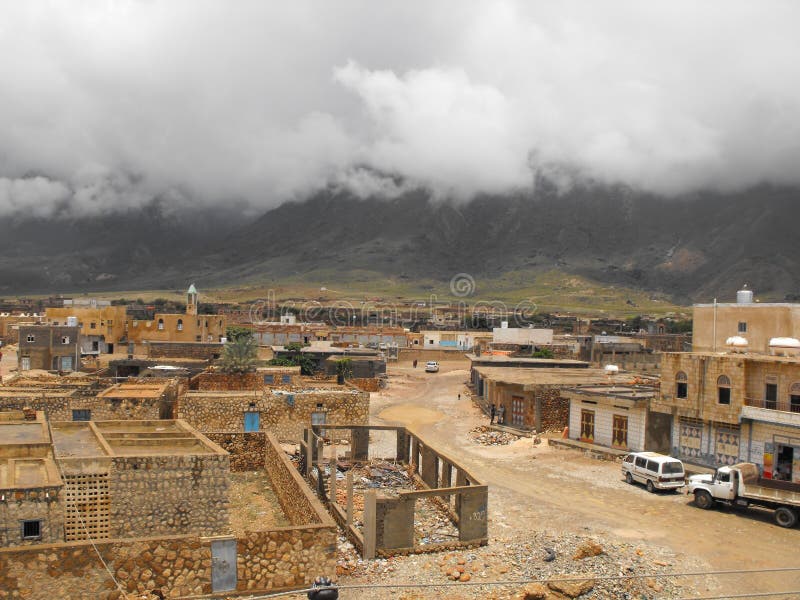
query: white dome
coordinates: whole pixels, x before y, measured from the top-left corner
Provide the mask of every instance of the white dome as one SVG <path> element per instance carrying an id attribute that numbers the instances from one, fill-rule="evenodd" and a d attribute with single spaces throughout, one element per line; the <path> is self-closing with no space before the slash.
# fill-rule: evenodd
<path id="1" fill-rule="evenodd" d="M 726 345 L 736 347 L 745 347 L 749 344 L 747 339 L 743 337 L 739 336 L 733 336 L 726 339 Z"/>
<path id="2" fill-rule="evenodd" d="M 771 338 L 769 344 L 770 347 L 791 348 L 800 348 L 800 340 L 795 338 L 781 337 L 777 337 L 775 338 Z"/>

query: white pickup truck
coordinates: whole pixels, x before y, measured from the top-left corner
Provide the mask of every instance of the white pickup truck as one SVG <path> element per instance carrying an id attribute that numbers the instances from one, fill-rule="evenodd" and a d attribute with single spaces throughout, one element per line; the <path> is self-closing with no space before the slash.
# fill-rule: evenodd
<path id="1" fill-rule="evenodd" d="M 800 485 L 791 483 L 759 478 L 759 468 L 753 463 L 741 463 L 718 468 L 713 475 L 707 474 L 689 476 L 688 493 L 694 495 L 696 506 L 703 509 L 711 509 L 718 503 L 739 507 L 758 506 L 774 510 L 774 520 L 779 526 L 789 528 L 796 525 L 800 511 Z"/>

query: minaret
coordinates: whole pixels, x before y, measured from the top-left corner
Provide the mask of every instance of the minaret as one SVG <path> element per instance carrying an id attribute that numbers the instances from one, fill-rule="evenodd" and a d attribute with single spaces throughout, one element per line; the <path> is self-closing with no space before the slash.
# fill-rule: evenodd
<path id="1" fill-rule="evenodd" d="M 194 284 L 191 284 L 188 290 L 187 295 L 187 299 L 186 314 L 196 316 L 198 313 L 198 293 L 196 288 Z"/>

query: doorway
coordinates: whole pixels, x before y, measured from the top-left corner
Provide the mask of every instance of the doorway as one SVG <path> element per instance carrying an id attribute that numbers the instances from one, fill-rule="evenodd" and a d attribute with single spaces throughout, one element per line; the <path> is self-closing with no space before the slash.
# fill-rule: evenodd
<path id="1" fill-rule="evenodd" d="M 524 427 L 524 398 L 517 396 L 512 396 L 512 425 L 519 427 Z"/>
<path id="2" fill-rule="evenodd" d="M 623 415 L 613 415 L 612 446 L 618 449 L 628 449 L 628 444 L 627 440 L 628 434 L 628 417 Z"/>
<path id="3" fill-rule="evenodd" d="M 773 479 L 783 481 L 793 481 L 794 447 L 778 445 L 777 448 L 775 468 L 773 474 Z"/>
<path id="4" fill-rule="evenodd" d="M 586 442 L 593 443 L 595 434 L 595 412 L 590 410 L 581 410 L 581 423 L 580 440 Z"/>

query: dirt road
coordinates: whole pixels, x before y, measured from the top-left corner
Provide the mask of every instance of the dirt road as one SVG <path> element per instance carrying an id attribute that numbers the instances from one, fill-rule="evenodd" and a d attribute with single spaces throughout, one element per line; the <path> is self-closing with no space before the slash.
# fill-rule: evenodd
<path id="1" fill-rule="evenodd" d="M 407 425 L 438 448 L 454 457 L 490 487 L 490 535 L 492 540 L 522 540 L 529 531 L 593 533 L 620 541 L 640 542 L 667 547 L 686 562 L 705 569 L 722 570 L 800 566 L 797 550 L 800 540 L 800 529 L 785 530 L 771 523 L 771 514 L 754 510 L 742 512 L 729 510 L 702 511 L 691 504 L 691 498 L 681 494 L 649 494 L 642 487 L 628 485 L 622 480 L 618 463 L 589 459 L 576 451 L 555 449 L 543 444 L 535 447 L 530 439 L 523 438 L 507 446 L 481 446 L 469 440 L 469 429 L 489 421 L 470 400 L 464 385 L 468 377 L 467 363 L 443 363 L 440 374 L 427 374 L 404 363 L 390 368 L 390 384 L 387 390 L 372 395 L 373 423 Z M 701 592 L 730 593 L 800 590 L 800 572 L 763 575 L 726 575 L 703 581 L 695 578 L 691 584 Z"/>

